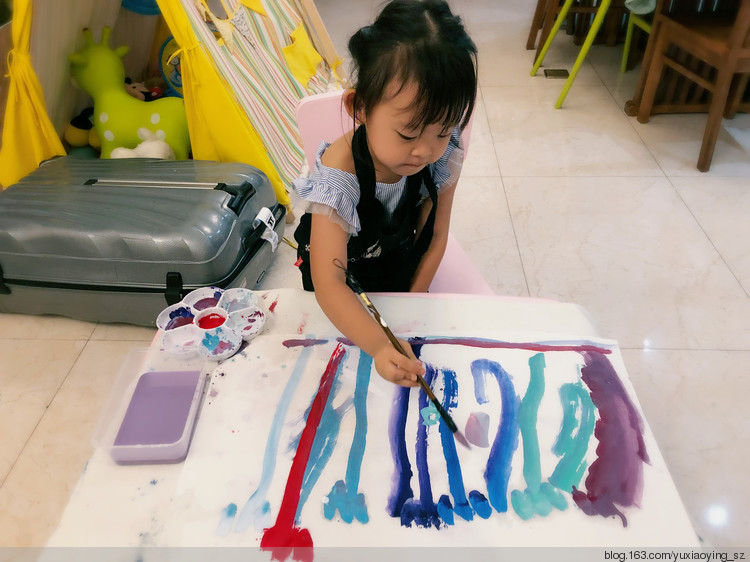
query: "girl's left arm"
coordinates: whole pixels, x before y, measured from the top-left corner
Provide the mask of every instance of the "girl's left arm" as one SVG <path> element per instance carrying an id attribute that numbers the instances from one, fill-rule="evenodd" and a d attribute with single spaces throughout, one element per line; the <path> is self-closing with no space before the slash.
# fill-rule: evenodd
<path id="1" fill-rule="evenodd" d="M 455 182 L 440 191 L 438 195 L 436 214 L 432 241 L 416 270 L 411 286 L 411 292 L 428 292 L 436 272 L 445 252 L 450 223 L 450 216 L 457 182 Z M 418 233 L 423 228 L 432 205 L 432 201 L 428 197 L 422 205 L 420 211 Z"/>

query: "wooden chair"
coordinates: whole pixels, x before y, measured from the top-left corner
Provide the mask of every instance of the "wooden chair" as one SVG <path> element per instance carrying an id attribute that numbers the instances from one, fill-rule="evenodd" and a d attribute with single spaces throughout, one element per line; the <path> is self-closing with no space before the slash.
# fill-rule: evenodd
<path id="1" fill-rule="evenodd" d="M 722 116 L 732 117 L 740 105 L 740 99 L 747 84 L 747 75 L 750 71 L 750 0 L 737 0 L 738 8 L 735 14 L 720 12 L 712 16 L 685 12 L 671 15 L 657 10 L 652 28 L 653 49 L 637 114 L 638 122 L 647 123 L 653 111 L 654 102 L 663 72 L 668 67 L 710 93 L 707 120 L 697 166 L 700 171 L 707 171 L 710 166 L 721 124 Z M 708 70 L 696 71 L 695 60 L 709 66 Z M 662 112 L 679 111 L 680 107 L 662 107 Z M 662 6 L 668 2 L 659 2 Z"/>
<path id="2" fill-rule="evenodd" d="M 316 153 L 321 141 L 332 142 L 354 127 L 353 119 L 347 114 L 342 102 L 343 90 L 303 97 L 298 104 L 296 112 L 297 120 L 304 152 L 310 169 L 315 165 Z M 495 294 L 478 269 L 453 236 L 449 233 L 446 250 L 430 287 L 430 293 L 482 294 L 489 295 Z M 472 120 L 463 132 L 462 137 L 465 155 L 468 151 Z"/>

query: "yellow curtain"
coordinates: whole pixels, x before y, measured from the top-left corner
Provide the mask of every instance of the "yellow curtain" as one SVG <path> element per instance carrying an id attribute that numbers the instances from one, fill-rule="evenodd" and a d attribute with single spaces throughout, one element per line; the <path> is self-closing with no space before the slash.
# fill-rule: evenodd
<path id="1" fill-rule="evenodd" d="M 279 202 L 288 207 L 291 203 L 286 188 L 268 156 L 259 136 L 234 98 L 229 87 L 213 66 L 205 50 L 198 42 L 180 2 L 172 0 L 157 0 L 161 12 L 181 49 L 180 57 L 183 91 L 193 154 L 193 158 L 229 162 L 243 162 L 257 167 L 268 176 Z"/>
<path id="2" fill-rule="evenodd" d="M 11 31 L 13 40 L 13 48 L 8 55 L 10 82 L 0 152 L 0 186 L 7 188 L 35 169 L 44 160 L 57 155 L 65 155 L 65 150 L 47 114 L 42 88 L 33 68 L 29 52 L 32 17 L 32 0 L 15 0 Z"/>

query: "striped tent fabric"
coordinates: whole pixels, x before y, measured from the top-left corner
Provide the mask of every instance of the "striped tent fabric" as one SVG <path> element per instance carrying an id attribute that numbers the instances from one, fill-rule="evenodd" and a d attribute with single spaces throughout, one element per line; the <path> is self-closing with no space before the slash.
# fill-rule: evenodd
<path id="1" fill-rule="evenodd" d="M 327 90 L 331 74 L 330 70 L 322 60 L 307 83 L 303 84 L 295 77 L 285 57 L 284 48 L 292 44 L 292 35 L 301 25 L 304 30 L 302 16 L 285 0 L 256 0 L 252 2 L 236 0 L 222 0 L 222 5 L 229 16 L 223 19 L 211 11 L 205 1 L 199 4 L 193 0 L 180 0 L 198 39 L 205 47 L 215 67 L 230 86 L 236 99 L 260 137 L 279 176 L 287 183 L 298 177 L 304 157 L 295 116 L 296 105 L 302 97 Z M 247 5 L 257 6 L 257 11 Z"/>

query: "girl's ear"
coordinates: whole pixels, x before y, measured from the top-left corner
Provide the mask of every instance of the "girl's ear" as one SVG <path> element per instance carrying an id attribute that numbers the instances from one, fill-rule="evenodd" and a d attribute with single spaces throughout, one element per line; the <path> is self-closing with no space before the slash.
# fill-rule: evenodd
<path id="1" fill-rule="evenodd" d="M 360 112 L 356 110 L 354 106 L 355 90 L 353 89 L 347 89 L 342 96 L 343 103 L 348 115 L 357 122 L 360 123 L 361 121 L 360 116 Z"/>

